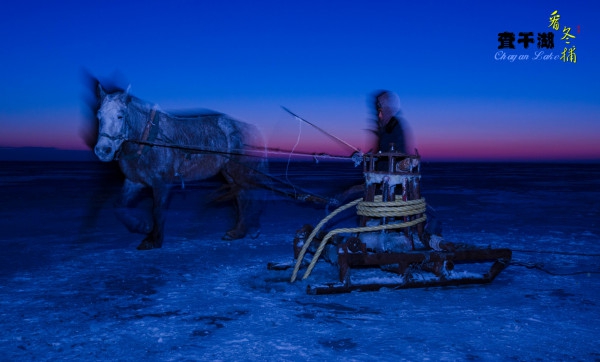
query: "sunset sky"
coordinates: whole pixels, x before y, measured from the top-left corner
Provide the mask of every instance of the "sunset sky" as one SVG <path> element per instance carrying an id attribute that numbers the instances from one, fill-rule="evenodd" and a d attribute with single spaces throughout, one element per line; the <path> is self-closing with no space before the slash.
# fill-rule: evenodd
<path id="1" fill-rule="evenodd" d="M 284 112 L 283 106 L 365 152 L 373 142 L 366 130 L 372 127 L 371 95 L 378 89 L 388 89 L 398 93 L 414 144 L 425 160 L 600 160 L 600 6 L 595 2 L 561 1 L 296 1 L 154 1 L 107 1 L 24 1 L 3 6 L 0 16 L 0 147 L 50 147 L 79 150 L 86 149 L 80 134 L 86 123 L 84 72 L 131 89 L 131 93 L 166 110 L 209 108 L 257 125 L 268 139 L 268 147 L 349 156 L 353 151 Z M 538 32 L 554 34 L 554 48 L 538 48 Z M 500 48 L 499 33 L 515 33 L 514 49 Z M 532 32 L 534 41 L 526 48 L 517 41 L 520 32 Z M 556 9 L 560 15 L 558 31 L 551 27 L 550 16 Z M 574 51 L 571 59 L 560 59 L 564 49 Z"/>

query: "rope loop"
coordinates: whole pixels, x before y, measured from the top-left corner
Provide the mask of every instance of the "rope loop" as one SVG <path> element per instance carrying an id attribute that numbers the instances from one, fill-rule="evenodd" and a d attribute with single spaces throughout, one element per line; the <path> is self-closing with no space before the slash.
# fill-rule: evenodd
<path id="1" fill-rule="evenodd" d="M 342 233 L 365 232 L 398 229 L 410 227 L 426 221 L 426 203 L 424 198 L 406 201 L 400 200 L 382 202 L 382 195 L 376 195 L 374 201 L 364 201 L 360 198 L 341 206 L 326 217 L 315 227 L 305 242 L 298 256 L 291 278 L 291 282 L 295 281 L 302 261 L 312 241 L 322 227 L 335 216 L 341 212 L 354 206 L 357 206 L 357 215 L 377 218 L 390 217 L 396 217 L 394 218 L 422 215 L 413 220 L 390 223 L 380 225 L 350 228 L 341 228 L 333 230 L 327 233 L 319 245 L 302 279 L 306 279 L 311 273 L 327 242 L 332 236 Z"/>
<path id="2" fill-rule="evenodd" d="M 381 195 L 377 195 L 375 201 L 371 202 L 362 201 L 357 206 L 357 213 L 359 216 L 378 217 L 397 217 L 410 216 L 425 213 L 426 209 L 426 204 L 424 199 L 404 201 L 400 200 L 384 202 L 383 203 Z"/>

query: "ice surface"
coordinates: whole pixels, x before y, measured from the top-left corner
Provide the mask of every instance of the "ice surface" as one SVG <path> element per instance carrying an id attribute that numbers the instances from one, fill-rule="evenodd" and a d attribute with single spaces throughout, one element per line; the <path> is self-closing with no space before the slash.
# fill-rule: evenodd
<path id="1" fill-rule="evenodd" d="M 50 164 L 0 164 L 0 202 L 0 349 L 3 360 L 168 360 L 277 361 L 302 360 L 362 361 L 467 360 L 600 360 L 599 332 L 600 306 L 600 224 L 600 170 L 598 165 L 423 164 L 422 192 L 443 221 L 445 240 L 512 248 L 514 262 L 489 285 L 399 290 L 318 296 L 306 295 L 306 285 L 336 280 L 337 272 L 327 264 L 319 264 L 308 280 L 289 284 L 290 271 L 268 271 L 265 266 L 272 261 L 291 261 L 293 234 L 305 223 L 316 225 L 328 210 L 271 195 L 263 221 L 262 235 L 258 239 L 224 242 L 219 238 L 233 224 L 231 206 L 206 201 L 217 181 L 186 185 L 186 190 L 175 189 L 167 218 L 165 243 L 162 249 L 140 252 L 135 249 L 143 236 L 129 233 L 116 219 L 112 209 L 121 179 L 112 168 L 96 163 Z M 355 170 L 324 163 L 292 165 L 287 177 L 299 186 L 333 196 L 357 180 Z M 356 220 L 351 214 L 335 222 L 351 225 Z M 378 275 L 366 273 L 364 280 L 383 280 Z M 273 168 L 273 174 L 284 175 L 283 168 Z"/>

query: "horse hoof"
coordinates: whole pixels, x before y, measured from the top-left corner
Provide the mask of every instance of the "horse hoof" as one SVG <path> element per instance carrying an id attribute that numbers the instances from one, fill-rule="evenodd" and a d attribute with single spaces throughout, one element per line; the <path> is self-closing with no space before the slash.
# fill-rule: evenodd
<path id="1" fill-rule="evenodd" d="M 161 243 L 153 242 L 152 242 L 148 240 L 144 240 L 138 245 L 137 250 L 149 250 L 157 248 L 161 248 Z"/>
<path id="2" fill-rule="evenodd" d="M 149 250 L 153 249 L 153 244 L 149 242 L 145 241 L 144 241 L 137 246 L 137 250 Z"/>
<path id="3" fill-rule="evenodd" d="M 222 238 L 222 240 L 229 241 L 245 238 L 245 233 L 242 233 L 238 231 L 234 230 L 229 230 Z"/>
<path id="4" fill-rule="evenodd" d="M 256 239 L 260 236 L 261 232 L 261 230 L 259 229 L 250 229 L 248 233 L 250 237 L 252 240 Z"/>

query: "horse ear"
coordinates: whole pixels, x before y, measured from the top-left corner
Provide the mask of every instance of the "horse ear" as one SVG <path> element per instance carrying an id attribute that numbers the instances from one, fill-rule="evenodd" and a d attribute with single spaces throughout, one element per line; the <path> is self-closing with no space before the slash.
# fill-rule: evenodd
<path id="1" fill-rule="evenodd" d="M 132 100 L 133 96 L 130 94 L 131 84 L 129 84 L 124 94 L 125 96 L 125 102 L 126 104 L 130 102 Z"/>
<path id="2" fill-rule="evenodd" d="M 97 82 L 96 89 L 96 97 L 99 99 L 101 99 L 105 97 L 106 95 L 106 93 L 104 89 L 100 83 L 101 82 Z"/>

